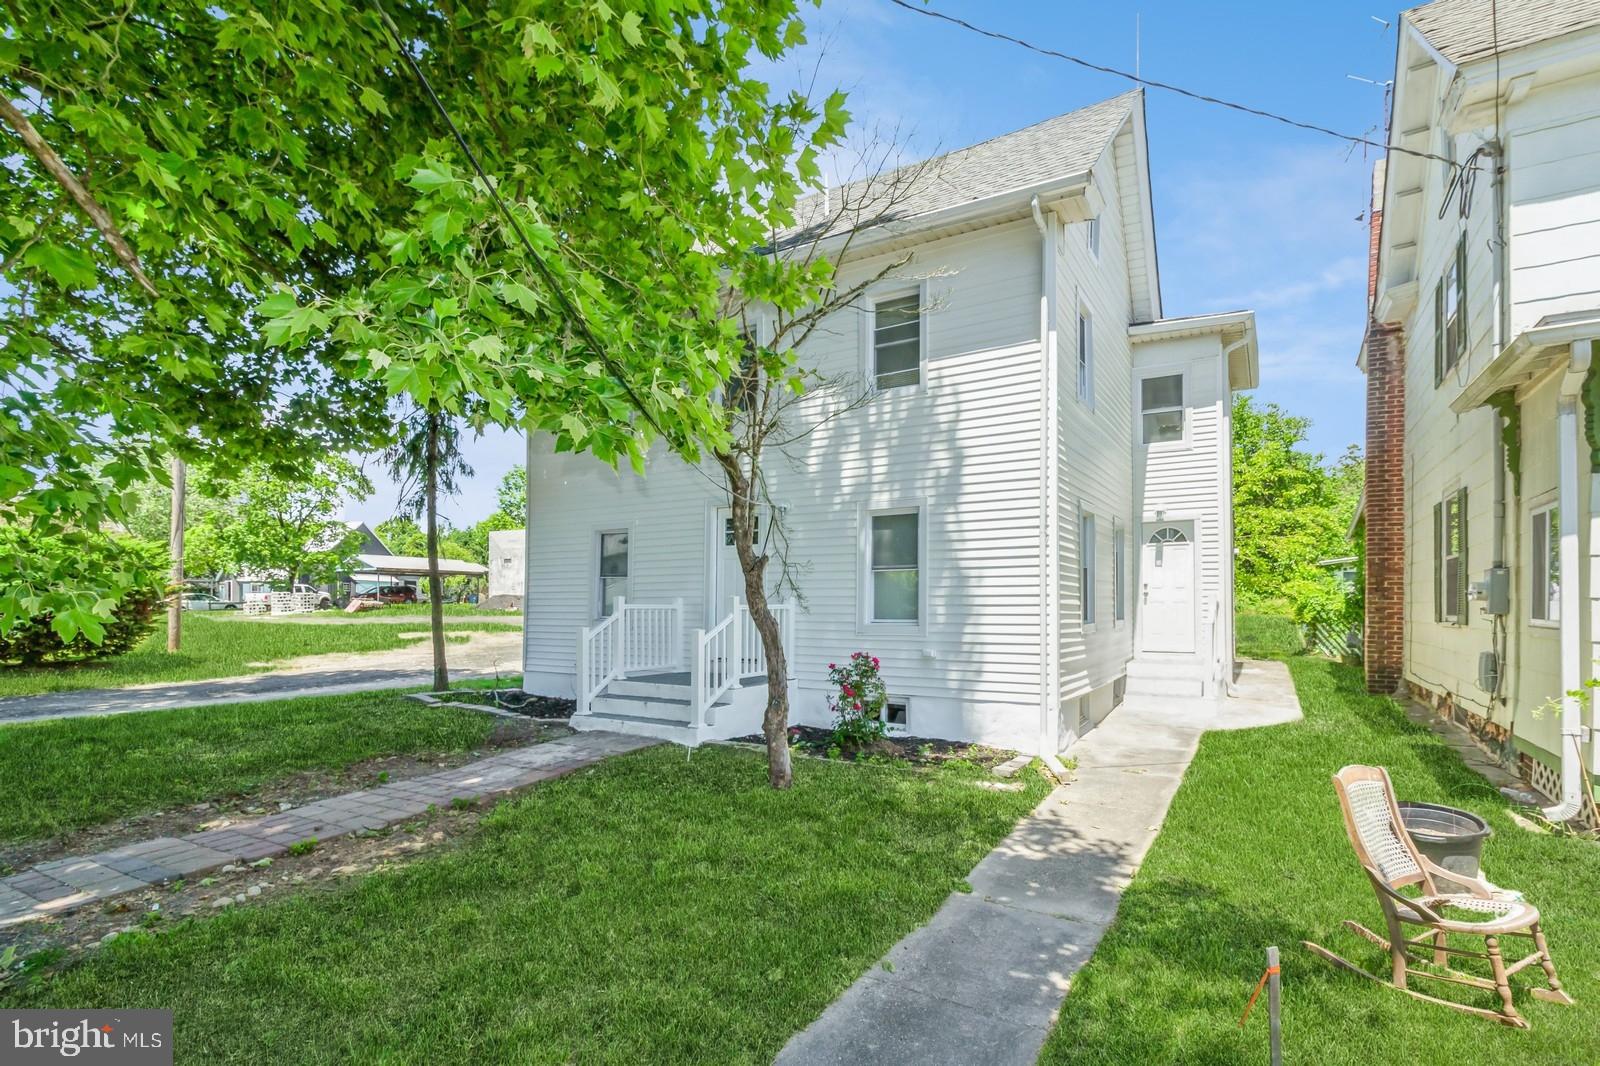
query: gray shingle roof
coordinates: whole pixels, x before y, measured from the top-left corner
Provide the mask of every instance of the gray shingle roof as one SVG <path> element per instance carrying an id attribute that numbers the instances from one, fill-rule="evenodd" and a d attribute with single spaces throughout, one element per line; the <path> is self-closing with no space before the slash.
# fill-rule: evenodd
<path id="1" fill-rule="evenodd" d="M 1404 16 L 1452 63 L 1457 65 L 1493 55 L 1498 42 L 1499 51 L 1504 52 L 1600 24 L 1600 0 L 1436 0 L 1431 3 L 1405 11 Z"/>
<path id="2" fill-rule="evenodd" d="M 1142 105 L 1142 90 L 1136 90 L 928 160 L 828 190 L 829 194 L 807 197 L 796 206 L 798 226 L 782 235 L 779 243 L 788 245 L 826 235 L 895 222 L 906 222 L 927 214 L 1088 171 L 1134 108 Z"/>

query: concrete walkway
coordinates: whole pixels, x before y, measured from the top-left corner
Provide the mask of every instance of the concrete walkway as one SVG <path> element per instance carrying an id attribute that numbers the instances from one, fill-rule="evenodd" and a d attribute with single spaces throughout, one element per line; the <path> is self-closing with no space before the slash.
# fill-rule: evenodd
<path id="1" fill-rule="evenodd" d="M 1075 974 L 1091 956 L 1159 829 L 1204 731 L 1278 724 L 1302 717 L 1285 664 L 1250 662 L 1238 674 L 1239 697 L 1218 703 L 1133 697 L 1068 752 L 1079 763 L 1071 784 L 1059 787 L 968 875 L 973 892 L 952 894 L 929 923 L 900 942 L 782 1050 L 778 1064 L 1028 1064 L 1036 1060 Z"/>
<path id="2" fill-rule="evenodd" d="M 284 853 L 295 842 L 311 839 L 324 840 L 365 829 L 376 829 L 417 817 L 431 806 L 448 806 L 454 798 L 475 801 L 489 795 L 512 791 L 588 766 L 605 757 L 658 744 L 658 740 L 594 731 L 504 752 L 460 767 L 325 799 L 253 820 L 177 837 L 161 837 L 94 854 L 49 861 L 0 880 L 0 927 L 71 910 L 108 897 L 206 873 L 229 863 L 248 862 Z"/>
<path id="3" fill-rule="evenodd" d="M 113 689 L 86 689 L 0 699 L 0 725 L 20 721 L 141 712 L 228 703 L 253 702 L 429 686 L 432 679 L 430 649 L 423 638 L 416 644 L 384 651 L 303 656 L 284 661 L 269 672 L 230 678 L 136 685 Z M 448 645 L 447 656 L 452 680 L 521 676 L 521 633 L 471 633 L 466 643 Z"/>

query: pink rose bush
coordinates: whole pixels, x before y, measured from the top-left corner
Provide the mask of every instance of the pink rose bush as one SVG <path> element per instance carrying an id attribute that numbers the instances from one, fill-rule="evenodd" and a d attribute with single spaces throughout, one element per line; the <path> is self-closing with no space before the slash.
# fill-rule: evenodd
<path id="1" fill-rule="evenodd" d="M 858 749 L 882 738 L 886 731 L 883 715 L 887 692 L 879 673 L 880 659 L 863 651 L 856 651 L 845 664 L 830 663 L 828 677 L 837 694 L 828 699 L 835 718 L 833 740 L 841 748 Z"/>

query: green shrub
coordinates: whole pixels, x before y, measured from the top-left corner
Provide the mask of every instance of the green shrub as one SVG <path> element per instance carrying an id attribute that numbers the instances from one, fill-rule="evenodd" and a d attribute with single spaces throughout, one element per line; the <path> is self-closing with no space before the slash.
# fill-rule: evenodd
<path id="1" fill-rule="evenodd" d="M 835 716 L 833 735 L 834 746 L 853 752 L 867 747 L 886 736 L 886 728 L 883 713 L 887 698 L 886 689 L 879 675 L 879 659 L 863 651 L 853 652 L 846 664 L 829 664 L 829 680 L 836 690 L 829 702 Z"/>
<path id="2" fill-rule="evenodd" d="M 0 618 L 0 664 L 28 666 L 81 661 L 123 654 L 135 647 L 152 631 L 166 592 L 161 574 L 166 568 L 165 551 L 159 547 L 135 539 L 78 532 L 48 537 L 36 536 L 23 527 L 0 526 L 0 550 L 11 557 L 10 573 L 18 574 L 30 589 L 94 586 L 89 579 L 110 572 L 128 575 L 130 588 L 117 601 L 95 606 L 99 625 L 63 636 L 58 621 L 49 611 L 18 619 L 8 626 Z M 30 597 L 24 589 L 23 603 Z"/>

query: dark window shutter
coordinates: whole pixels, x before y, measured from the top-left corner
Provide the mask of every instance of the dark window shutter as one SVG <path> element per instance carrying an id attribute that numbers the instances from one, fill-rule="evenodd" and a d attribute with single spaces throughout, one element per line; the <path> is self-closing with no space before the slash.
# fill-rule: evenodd
<path id="1" fill-rule="evenodd" d="M 1435 614 L 1435 622 L 1444 621 L 1443 600 L 1443 557 L 1445 549 L 1443 519 L 1443 502 L 1436 502 L 1433 507 L 1433 583 Z"/>
<path id="2" fill-rule="evenodd" d="M 1458 244 L 1457 253 L 1457 342 L 1456 350 L 1458 363 L 1465 359 L 1469 334 L 1468 329 L 1467 276 L 1467 241 L 1464 233 Z"/>
<path id="3" fill-rule="evenodd" d="M 1442 277 L 1436 285 L 1435 300 L 1435 351 L 1434 382 L 1436 387 L 1441 384 L 1444 378 L 1445 339 L 1444 334 L 1445 327 L 1444 308 L 1444 280 Z"/>
<path id="4" fill-rule="evenodd" d="M 1467 594 L 1469 583 L 1467 507 L 1467 489 L 1463 487 L 1457 490 L 1456 502 L 1459 537 L 1459 554 L 1457 566 L 1457 624 L 1466 626 L 1469 619 Z"/>

